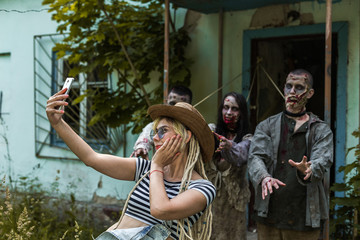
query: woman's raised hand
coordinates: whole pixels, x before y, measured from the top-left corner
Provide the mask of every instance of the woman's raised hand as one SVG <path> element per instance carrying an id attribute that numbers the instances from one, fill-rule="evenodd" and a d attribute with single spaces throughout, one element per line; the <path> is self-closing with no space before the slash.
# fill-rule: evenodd
<path id="1" fill-rule="evenodd" d="M 65 93 L 67 89 L 65 88 L 55 94 L 48 99 L 46 109 L 46 113 L 48 118 L 50 122 L 53 127 L 57 125 L 60 121 L 64 112 L 65 111 L 59 107 L 61 106 L 66 106 L 69 104 L 68 103 L 64 101 L 64 100 L 70 96 L 63 93 Z"/>
<path id="2" fill-rule="evenodd" d="M 163 145 L 156 151 L 152 159 L 153 163 L 163 167 L 170 164 L 179 156 L 182 143 L 182 139 L 180 135 L 175 135 L 165 141 Z"/>

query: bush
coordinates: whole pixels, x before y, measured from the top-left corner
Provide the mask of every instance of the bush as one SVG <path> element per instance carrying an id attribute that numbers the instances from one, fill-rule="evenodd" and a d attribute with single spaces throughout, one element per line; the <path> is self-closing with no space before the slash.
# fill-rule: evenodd
<path id="1" fill-rule="evenodd" d="M 335 239 L 360 239 L 360 226 L 358 220 L 358 216 L 360 209 L 360 143 L 356 146 L 349 149 L 348 148 L 347 155 L 350 151 L 355 150 L 355 155 L 356 159 L 353 163 L 343 166 L 339 167 L 339 172 L 344 172 L 344 174 L 346 181 L 345 183 L 336 183 L 331 187 L 331 191 L 336 192 L 344 192 L 344 197 L 333 197 L 330 203 L 331 212 L 334 217 L 330 221 L 330 230 L 331 236 Z M 360 137 L 360 128 L 352 133 L 352 135 L 359 139 Z"/>

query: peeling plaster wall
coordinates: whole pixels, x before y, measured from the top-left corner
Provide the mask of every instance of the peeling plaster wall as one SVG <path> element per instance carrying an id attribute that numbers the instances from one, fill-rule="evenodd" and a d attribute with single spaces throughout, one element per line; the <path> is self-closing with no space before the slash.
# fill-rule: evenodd
<path id="1" fill-rule="evenodd" d="M 326 15 L 326 4 L 315 1 L 286 5 L 276 6 L 272 6 L 262 9 L 253 9 L 244 11 L 228 12 L 224 13 L 224 40 L 223 63 L 223 83 L 225 86 L 222 91 L 224 94 L 232 90 L 242 92 L 242 79 L 241 77 L 229 84 L 232 79 L 242 73 L 242 61 L 243 31 L 248 29 L 261 28 L 261 24 L 268 27 L 274 27 L 286 24 L 295 26 L 301 24 L 308 24 L 312 22 L 316 24 L 325 23 Z M 187 50 L 187 55 L 195 61 L 192 67 L 192 83 L 191 88 L 194 92 L 194 98 L 193 102 L 196 103 L 212 92 L 217 89 L 218 73 L 218 14 L 202 14 L 201 18 L 197 21 L 197 27 L 191 31 L 190 35 L 192 40 Z M 354 146 L 358 142 L 351 134 L 359 125 L 359 76 L 360 68 L 359 64 L 360 14 L 360 1 L 356 0 L 342 0 L 341 2 L 333 4 L 332 21 L 345 21 L 349 22 L 348 50 L 347 87 L 346 148 Z M 216 94 L 197 107 L 208 122 L 216 122 L 216 117 L 217 96 Z M 286 23 L 283 12 L 294 10 L 300 11 L 300 19 Z M 262 16 L 270 22 L 265 22 L 257 20 L 255 15 L 266 12 L 269 13 Z M 347 160 L 352 161 L 350 156 Z M 277 11 L 278 15 L 274 15 Z"/>

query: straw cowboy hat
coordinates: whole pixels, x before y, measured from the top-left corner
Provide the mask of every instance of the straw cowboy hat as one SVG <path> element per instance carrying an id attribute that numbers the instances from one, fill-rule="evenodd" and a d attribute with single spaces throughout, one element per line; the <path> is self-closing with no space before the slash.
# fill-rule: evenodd
<path id="1" fill-rule="evenodd" d="M 214 152 L 214 137 L 208 125 L 203 117 L 198 110 L 191 105 L 187 103 L 183 102 L 178 102 L 174 106 L 161 104 L 150 106 L 148 109 L 148 113 L 153 120 L 159 117 L 169 117 L 177 120 L 190 129 L 193 134 L 195 135 L 199 142 L 204 163 L 211 159 Z"/>

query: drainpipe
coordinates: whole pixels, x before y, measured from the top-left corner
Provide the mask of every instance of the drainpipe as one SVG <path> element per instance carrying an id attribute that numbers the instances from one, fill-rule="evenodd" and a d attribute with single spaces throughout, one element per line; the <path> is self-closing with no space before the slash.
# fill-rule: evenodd
<path id="1" fill-rule="evenodd" d="M 356 208 L 354 211 L 354 226 L 357 226 L 355 225 L 359 224 L 359 212 Z M 353 232 L 353 239 L 356 239 L 358 236 L 358 229 L 357 227 L 354 227 Z M 359 106 L 359 122 L 360 120 L 360 105 Z M 360 62 L 359 64 L 359 75 L 360 73 Z M 360 14 L 360 4 L 359 6 L 359 14 Z M 359 37 L 360 35 L 360 26 L 359 28 Z M 360 75 L 359 77 L 359 86 L 360 84 Z M 359 49 L 359 57 L 360 55 L 360 47 Z M 359 127 L 360 129 L 360 125 L 359 123 Z M 360 93 L 360 88 L 359 91 Z M 359 143 L 360 145 L 360 140 Z M 359 17 L 360 15 L 358 15 Z M 360 101 L 358 102 L 360 103 Z M 359 98 L 360 100 L 360 97 Z"/>
<path id="2" fill-rule="evenodd" d="M 326 0 L 326 19 L 325 42 L 325 106 L 324 119 L 327 124 L 331 127 L 331 69 L 332 47 L 332 0 Z M 330 174 L 331 173 L 327 172 L 324 178 L 324 182 L 325 192 L 327 196 L 329 201 L 330 196 L 329 193 L 330 178 Z M 324 225 L 323 234 L 323 240 L 329 240 L 329 218 Z"/>
<path id="3" fill-rule="evenodd" d="M 165 105 L 167 101 L 168 92 L 169 72 L 169 19 L 170 15 L 169 6 L 169 0 L 165 0 L 165 18 L 164 45 L 164 74 L 163 93 L 163 101 Z"/>

